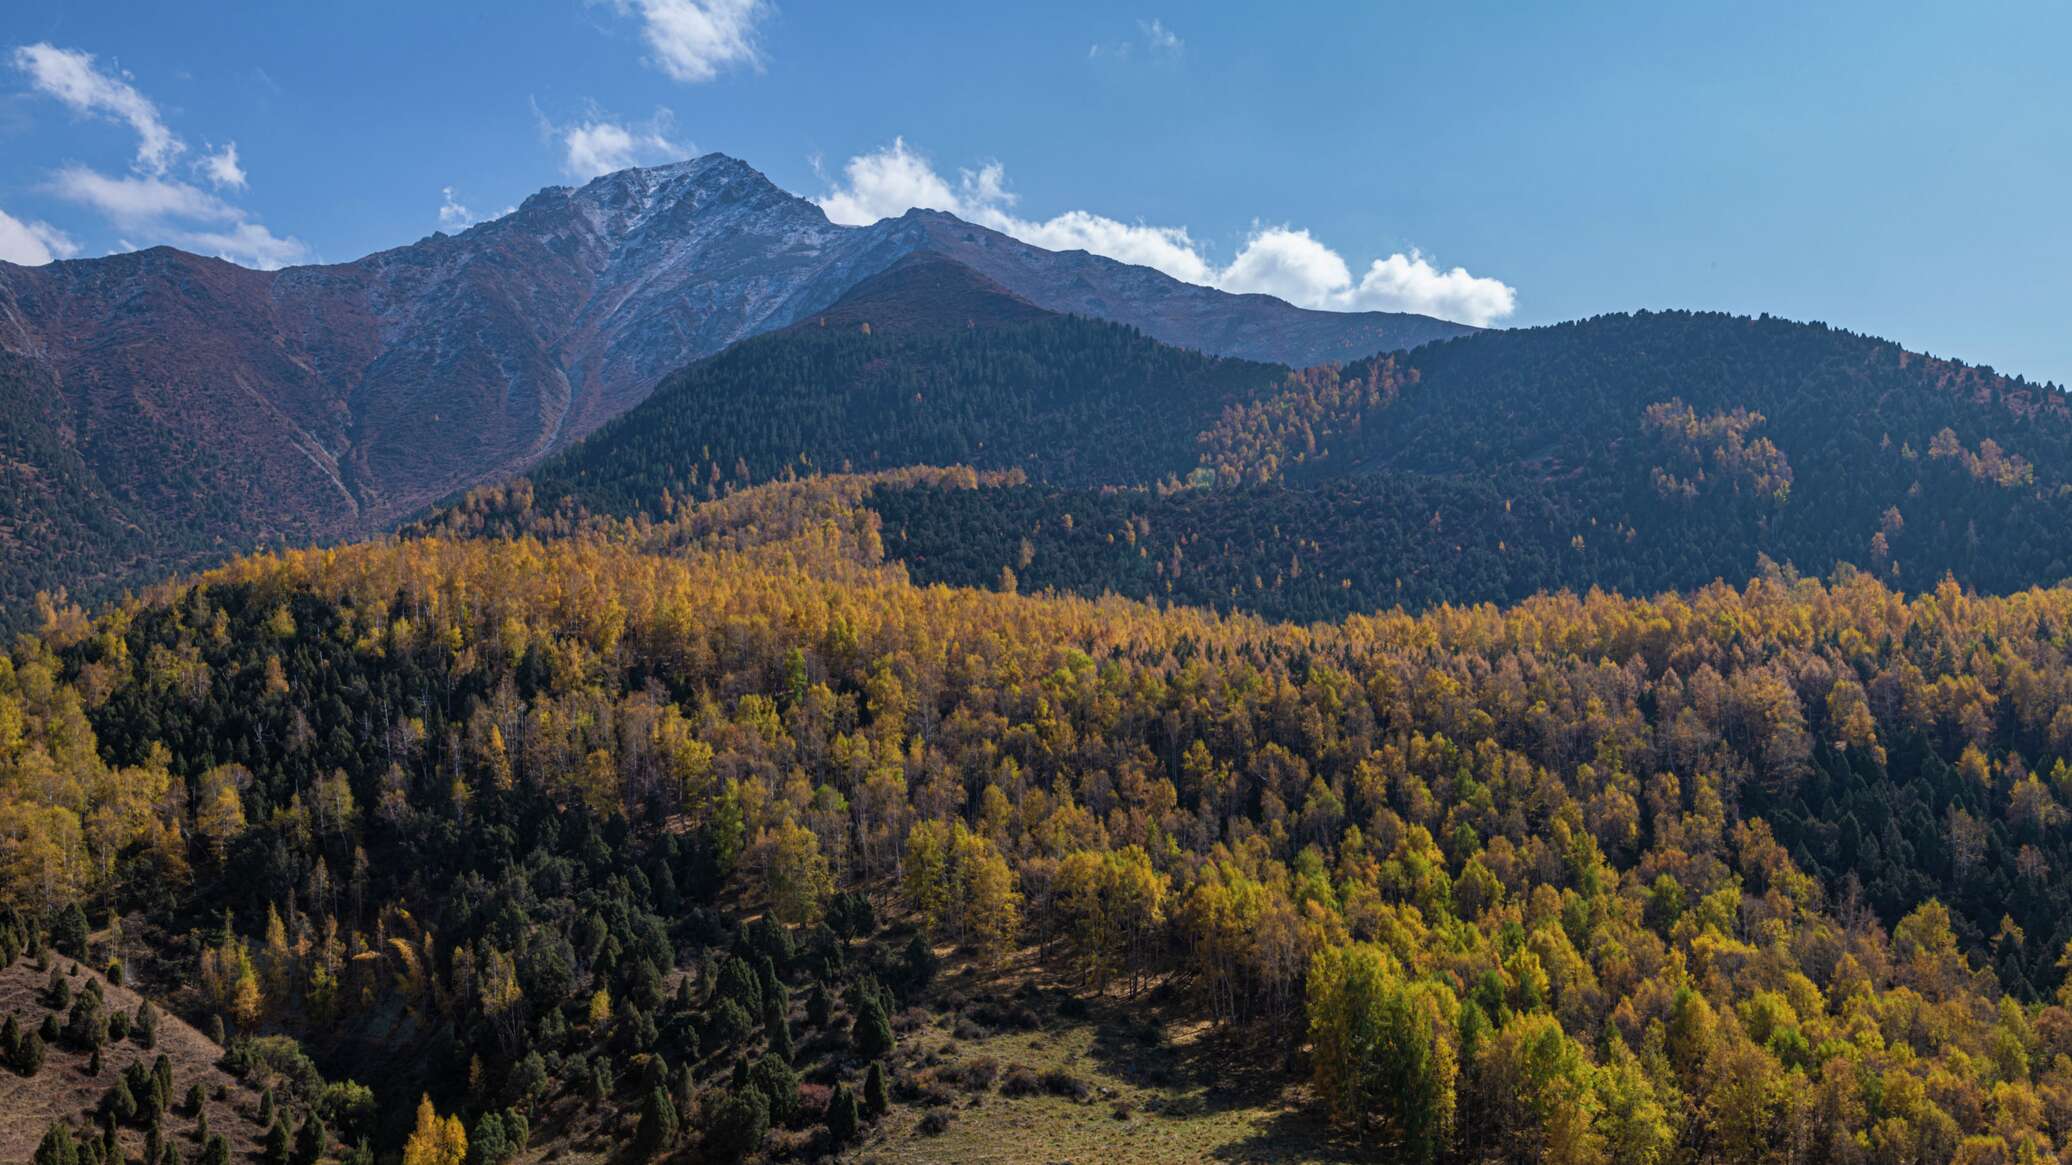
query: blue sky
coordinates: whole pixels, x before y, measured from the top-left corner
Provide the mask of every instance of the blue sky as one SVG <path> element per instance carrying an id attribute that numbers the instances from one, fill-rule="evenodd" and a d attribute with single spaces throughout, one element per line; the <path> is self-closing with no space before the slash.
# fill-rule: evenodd
<path id="1" fill-rule="evenodd" d="M 2041 379 L 2072 382 L 2072 128 L 2061 81 L 2072 7 L 2053 4 L 1273 4 L 819 4 L 796 0 L 551 0 L 473 5 L 18 3 L 0 28 L 0 257 L 28 260 L 168 242 L 258 265 L 343 260 L 500 212 L 543 185 L 575 181 L 602 167 L 720 149 L 850 220 L 935 204 L 1049 245 L 1084 245 L 1233 289 L 1271 291 L 1317 307 L 1397 307 L 1514 326 L 1640 307 L 1701 307 L 1819 319 Z"/>

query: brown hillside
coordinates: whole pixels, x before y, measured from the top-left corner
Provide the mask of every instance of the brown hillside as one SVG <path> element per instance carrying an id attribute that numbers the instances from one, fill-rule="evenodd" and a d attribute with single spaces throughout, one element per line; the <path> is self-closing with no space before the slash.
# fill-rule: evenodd
<path id="1" fill-rule="evenodd" d="M 48 1046 L 41 1070 L 28 1079 L 11 1070 L 0 1070 L 0 1162 L 28 1162 L 49 1126 L 58 1119 L 71 1120 L 77 1132 L 94 1124 L 100 1097 L 130 1063 L 141 1060 L 147 1068 L 161 1052 L 169 1058 L 173 1072 L 172 1104 L 164 1123 L 186 1159 L 196 1160 L 203 1146 L 194 1138 L 195 1117 L 184 1105 L 187 1092 L 198 1079 L 210 1098 L 206 1106 L 211 1130 L 228 1138 L 235 1158 L 257 1148 L 263 1131 L 257 1124 L 258 1095 L 216 1066 L 223 1049 L 160 1006 L 155 1045 L 147 1050 L 132 1039 L 111 1042 L 103 1046 L 101 1074 L 87 1076 L 88 1055 L 59 1043 Z M 0 971 L 0 1016 L 12 1014 L 23 1032 L 35 1031 L 51 1011 L 45 989 L 49 975 L 25 957 Z M 108 1007 L 134 1015 L 144 997 L 67 958 L 53 956 L 52 963 L 70 978 L 75 996 L 91 979 L 99 982 Z M 141 1157 L 145 1141 L 141 1129 L 125 1128 L 121 1138 L 127 1155 Z"/>

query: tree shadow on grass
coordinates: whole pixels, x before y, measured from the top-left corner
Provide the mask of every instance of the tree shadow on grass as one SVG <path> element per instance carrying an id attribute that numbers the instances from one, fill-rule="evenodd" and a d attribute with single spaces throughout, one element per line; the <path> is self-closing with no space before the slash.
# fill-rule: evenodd
<path id="1" fill-rule="evenodd" d="M 1244 1027 L 1199 1029 L 1188 1039 L 1173 1039 L 1167 1021 L 1194 1019 L 1186 1010 L 1117 1001 L 1094 1011 L 1088 1020 L 1096 1026 L 1090 1054 L 1103 1071 L 1136 1086 L 1161 1092 L 1155 1111 L 1174 1117 L 1204 1117 L 1244 1110 L 1284 1108 L 1287 1087 L 1297 1079 L 1286 1046 L 1261 1029 Z"/>
<path id="2" fill-rule="evenodd" d="M 1363 1151 L 1358 1142 L 1331 1129 L 1319 1113 L 1306 1109 L 1289 1108 L 1277 1112 L 1251 1135 L 1211 1151 L 1210 1159 L 1233 1163 L 1260 1163 L 1313 1162 L 1348 1163 L 1373 1160 L 1373 1154 Z"/>
<path id="3" fill-rule="evenodd" d="M 1170 1013 L 1150 1008 L 1121 1008 L 1099 1016 L 1091 1053 L 1108 1074 L 1163 1094 L 1145 1104 L 1146 1115 L 1169 1120 L 1208 1120 L 1253 1114 L 1251 1131 L 1208 1152 L 1208 1159 L 1241 1163 L 1354 1162 L 1372 1159 L 1357 1141 L 1332 1128 L 1320 1109 L 1306 1101 L 1304 1090 L 1290 1088 L 1301 1079 L 1285 1043 L 1258 1026 L 1197 1030 L 1190 1039 L 1167 1039 L 1164 1018 L 1187 1018 L 1184 1010 Z"/>

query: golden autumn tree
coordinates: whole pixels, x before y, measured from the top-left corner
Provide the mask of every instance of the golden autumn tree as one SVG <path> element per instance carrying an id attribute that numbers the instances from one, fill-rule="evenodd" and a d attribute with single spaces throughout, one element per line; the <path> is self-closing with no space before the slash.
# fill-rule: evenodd
<path id="1" fill-rule="evenodd" d="M 966 832 L 960 839 L 958 863 L 962 893 L 963 929 L 983 962 L 995 963 L 1012 948 L 1020 932 L 1022 899 L 1015 870 L 986 838 Z"/>
<path id="2" fill-rule="evenodd" d="M 771 840 L 771 849 L 767 870 L 767 881 L 774 917 L 788 925 L 809 925 L 818 921 L 825 903 L 834 888 L 827 861 L 821 851 L 816 834 L 786 817 Z"/>
<path id="3" fill-rule="evenodd" d="M 441 1117 L 433 1106 L 427 1094 L 421 1098 L 416 1115 L 416 1124 L 405 1145 L 402 1160 L 404 1165 L 466 1165 L 468 1141 L 464 1127 L 457 1115 Z"/>

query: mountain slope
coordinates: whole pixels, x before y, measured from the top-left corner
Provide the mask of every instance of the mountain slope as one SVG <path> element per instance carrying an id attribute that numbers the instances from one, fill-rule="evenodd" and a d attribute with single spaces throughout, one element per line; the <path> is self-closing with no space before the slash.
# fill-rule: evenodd
<path id="1" fill-rule="evenodd" d="M 1028 322 L 1056 315 L 1033 304 L 971 268 L 935 251 L 914 251 L 850 288 L 839 300 L 793 324 L 791 330 L 871 328 L 875 332 L 941 332 Z"/>
<path id="2" fill-rule="evenodd" d="M 224 1070 L 225 1049 L 154 1001 L 67 957 L 51 956 L 51 973 L 63 979 L 74 999 L 92 992 L 101 1000 L 103 1013 L 121 1012 L 125 1018 L 155 1011 L 150 1037 L 132 1034 L 100 1044 L 98 1074 L 88 1072 L 93 1053 L 62 1041 L 47 1046 L 39 1070 L 26 1076 L 12 1066 L 0 1073 L 0 1160 L 27 1162 L 33 1160 L 39 1143 L 54 1122 L 69 1122 L 94 1111 L 118 1078 L 150 1071 L 162 1056 L 170 1070 L 169 1106 L 158 1123 L 163 1139 L 177 1147 L 185 1160 L 202 1160 L 208 1144 L 200 1129 L 222 1136 L 236 1161 L 260 1151 L 267 1128 L 250 1117 L 259 1104 L 258 1091 Z M 54 1008 L 47 988 L 52 979 L 25 958 L 0 967 L 0 1015 L 13 1020 L 21 1032 L 35 1031 L 47 1015 L 67 1020 L 69 1011 Z M 143 1128 L 117 1128 L 125 1159 L 143 1159 L 148 1142 Z M 201 1088 L 207 1123 L 187 1103 L 194 1088 Z"/>
<path id="3" fill-rule="evenodd" d="M 521 467 L 639 399 L 662 373 L 764 326 L 783 308 L 766 290 L 846 274 L 824 245 L 841 234 L 820 215 L 732 159 L 708 158 L 679 166 L 611 175 L 579 190 L 546 190 L 511 215 L 452 238 L 440 235 L 348 264 L 257 272 L 167 249 L 25 269 L 0 264 L 0 348 L 11 358 L 12 379 L 50 398 L 36 441 L 41 476 L 69 468 L 78 499 L 113 498 L 96 520 L 130 528 L 132 537 L 46 579 L 91 592 L 268 541 L 334 538 L 379 529 L 446 492 Z M 21 555 L 0 560 L 1 602 L 16 613 L 28 592 Z"/>
<path id="4" fill-rule="evenodd" d="M 1909 591 L 1931 589 L 1946 573 L 1983 590 L 2006 592 L 2072 577 L 2072 412 L 2062 391 L 1822 326 L 1698 312 L 1605 317 L 1547 328 L 1489 333 L 1339 368 L 1310 369 L 1201 434 L 1202 458 L 1222 487 L 1173 493 L 1097 491 L 1037 481 L 980 499 L 956 491 L 877 489 L 870 503 L 887 521 L 887 546 L 925 580 L 980 585 L 1012 561 L 1023 585 L 1146 596 L 1313 619 L 1388 605 L 1517 600 L 1543 590 L 1601 587 L 1637 595 L 1750 577 L 1774 562 L 1823 576 L 1847 562 Z M 1137 534 L 1125 547 L 1109 535 L 1126 528 Z"/>
<path id="5" fill-rule="evenodd" d="M 49 385 L 46 371 L 0 352 L 0 562 L 8 567 L 0 592 L 0 609 L 25 602 L 38 591 L 56 591 L 67 586 L 90 591 L 110 575 L 128 568 L 130 556 L 141 553 L 144 539 L 121 501 L 110 494 L 66 438 L 66 422 L 58 407 L 62 402 Z"/>
<path id="6" fill-rule="evenodd" d="M 1928 589 L 1945 575 L 2000 593 L 2072 576 L 2072 411 L 2059 391 L 1815 324 L 1671 311 L 1480 335 L 1353 363 L 1287 373 L 1262 365 L 1193 368 L 1141 337 L 1119 348 L 1087 320 L 919 338 L 796 331 L 759 339 L 688 370 L 614 427 L 540 470 L 528 499 L 545 514 L 567 506 L 664 519 L 660 498 L 699 499 L 783 474 L 957 464 L 1025 473 L 972 491 L 933 474 L 858 483 L 858 502 L 881 519 L 885 549 L 923 581 L 992 586 L 1008 568 L 1025 587 L 1145 597 L 1308 620 L 1389 606 L 1512 600 L 1559 588 L 1651 593 L 1761 574 L 1768 560 L 1821 576 L 1848 562 L 1908 590 Z M 1197 387 L 1130 380 L 1119 367 L 1073 370 L 1093 350 L 1196 379 Z M 782 406 L 768 414 L 743 402 L 752 383 Z"/>
<path id="7" fill-rule="evenodd" d="M 1040 311 L 962 265 L 939 257 L 913 256 L 860 285 L 843 299 L 788 330 L 745 341 L 666 380 L 649 399 L 532 474 L 534 503 L 548 510 L 570 501 L 590 511 L 622 515 L 652 510 L 664 496 L 705 498 L 780 475 L 888 469 L 917 464 L 968 464 L 983 470 L 1020 470 L 1040 480 L 1089 485 L 1146 484 L 1189 471 L 1196 457 L 1194 434 L 1224 412 L 1272 388 L 1283 369 L 1168 347 L 1121 325 Z"/>
<path id="8" fill-rule="evenodd" d="M 1906 351 L 1897 344 L 1820 325 L 1706 313 L 1668 312 L 1616 315 L 1518 333 L 1492 333 L 1419 351 L 1402 362 L 1415 371 L 1391 402 L 1315 425 L 1317 453 L 1286 458 L 1285 477 L 1297 483 L 1376 472 L 1471 479 L 1506 474 L 1508 491 L 1560 499 L 1575 534 L 1589 543 L 1617 541 L 1623 566 L 1565 582 L 1648 590 L 1753 574 L 1762 555 L 1818 573 L 1849 560 L 1911 587 L 1929 587 L 1947 571 L 1979 587 L 2004 591 L 2072 576 L 2072 544 L 2061 535 L 2072 513 L 2072 403 L 2056 388 Z M 1298 388 L 1291 399 L 1262 406 L 1262 414 L 1317 396 Z"/>
<path id="9" fill-rule="evenodd" d="M 744 162 L 710 154 L 682 164 L 608 174 L 580 188 L 547 188 L 501 219 L 341 264 L 259 272 L 167 249 L 26 268 L 0 263 L 0 353 L 9 359 L 10 390 L 41 394 L 35 436 L 4 454 L 16 469 L 0 480 L 0 512 L 18 528 L 74 520 L 129 532 L 109 542 L 68 535 L 83 551 L 57 564 L 31 564 L 16 538 L 0 536 L 0 608 L 17 618 L 29 593 L 56 583 L 93 593 L 261 543 L 339 538 L 381 530 L 446 493 L 521 470 L 640 401 L 665 374 L 748 336 L 797 322 L 916 251 L 969 259 L 1011 294 L 1043 307 L 1134 323 L 1160 338 L 1205 351 L 1311 359 L 1316 352 L 1399 346 L 1472 330 L 1423 317 L 1307 313 L 1262 297 L 1227 295 L 1081 253 L 1053 254 L 941 215 L 917 214 L 861 228 L 832 225 L 816 205 L 781 191 Z M 42 512 L 54 478 L 70 479 L 57 515 Z"/>

